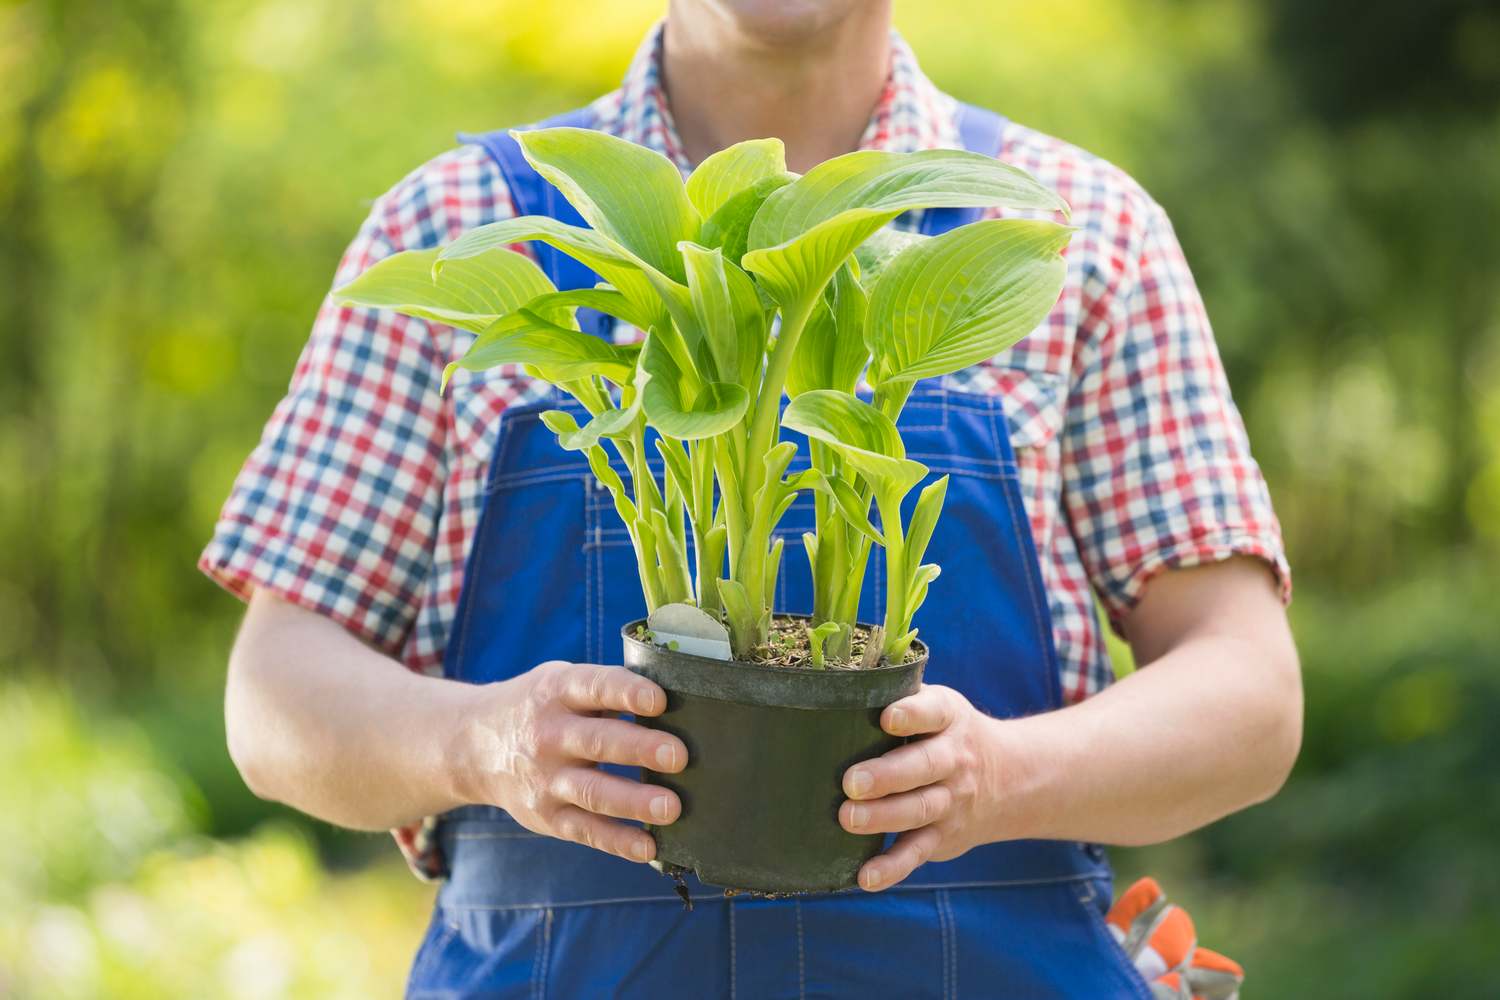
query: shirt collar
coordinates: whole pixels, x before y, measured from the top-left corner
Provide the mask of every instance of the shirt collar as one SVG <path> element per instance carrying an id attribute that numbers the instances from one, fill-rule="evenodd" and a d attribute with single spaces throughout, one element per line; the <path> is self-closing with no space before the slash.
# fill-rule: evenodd
<path id="1" fill-rule="evenodd" d="M 858 148 L 903 152 L 939 148 L 961 148 L 955 101 L 927 79 L 908 44 L 893 30 L 890 37 L 891 71 L 887 84 L 871 115 Z M 598 128 L 665 154 L 686 174 L 692 166 L 679 139 L 662 83 L 661 69 L 664 25 L 659 22 L 642 41 L 619 89 L 597 100 L 593 106 Z"/>

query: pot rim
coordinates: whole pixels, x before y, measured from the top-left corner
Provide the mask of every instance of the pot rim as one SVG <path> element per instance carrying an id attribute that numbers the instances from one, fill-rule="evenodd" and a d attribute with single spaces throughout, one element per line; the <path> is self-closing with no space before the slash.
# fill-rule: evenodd
<path id="1" fill-rule="evenodd" d="M 647 619 L 637 619 L 621 626 L 625 667 L 654 681 L 668 691 L 743 704 L 802 709 L 836 709 L 879 708 L 917 691 L 931 650 L 916 639 L 917 659 L 897 664 L 865 669 L 787 667 L 718 659 L 672 650 L 635 637 L 632 632 L 646 625 Z M 809 619 L 809 615 L 780 615 L 784 618 Z"/>
<path id="2" fill-rule="evenodd" d="M 720 666 L 731 665 L 742 670 L 767 672 L 779 675 L 807 675 L 817 677 L 836 675 L 865 675 L 902 672 L 925 660 L 930 656 L 930 648 L 919 638 L 914 638 L 911 643 L 918 654 L 916 658 L 899 664 L 885 664 L 870 668 L 826 667 L 822 668 L 781 666 L 732 659 L 726 660 L 673 650 L 638 638 L 631 634 L 638 627 L 649 629 L 648 618 L 640 618 L 627 623 L 621 629 L 621 638 L 675 657 Z M 773 619 L 784 619 L 810 621 L 812 616 L 807 614 L 773 613 Z M 855 623 L 867 629 L 875 627 L 862 622 Z"/>

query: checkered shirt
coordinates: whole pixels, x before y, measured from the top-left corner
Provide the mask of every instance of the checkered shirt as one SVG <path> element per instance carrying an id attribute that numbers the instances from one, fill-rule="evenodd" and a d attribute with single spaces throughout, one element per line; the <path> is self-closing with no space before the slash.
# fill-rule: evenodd
<path id="1" fill-rule="evenodd" d="M 1011 122 L 1004 128 L 1000 158 L 1026 170 L 1070 202 L 1077 231 L 1067 251 L 1068 282 L 1050 317 L 1020 345 L 947 379 L 953 390 L 1002 394 L 1049 605 L 1065 700 L 1075 703 L 1105 688 L 1113 677 L 1094 598 L 1117 624 L 1157 572 L 1248 554 L 1270 563 L 1289 597 L 1290 579 L 1277 520 L 1231 395 L 1198 290 L 1163 209 L 1119 168 L 1063 142 Z M 437 391 L 442 366 L 463 351 L 472 335 L 379 310 L 344 308 L 325 300 L 284 397 L 235 483 L 199 568 L 241 598 L 260 588 L 327 616 L 418 672 L 439 673 L 460 593 L 466 557 L 479 517 L 490 449 L 506 408 L 541 398 L 548 388 L 513 369 L 459 375 L 445 397 Z M 433 158 L 380 197 L 337 269 L 336 287 L 393 252 L 442 245 L 467 230 L 515 214 L 502 175 L 482 147 L 466 145 Z M 891 76 L 862 137 L 860 147 L 900 151 L 960 147 L 955 101 L 926 79 L 906 43 L 893 34 Z M 592 104 L 598 128 L 659 151 L 689 172 L 661 84 L 660 27 L 646 38 L 621 87 Z M 404 830 L 397 839 L 420 855 L 426 838 Z M 432 875 L 438 863 L 429 852 L 417 867 Z"/>

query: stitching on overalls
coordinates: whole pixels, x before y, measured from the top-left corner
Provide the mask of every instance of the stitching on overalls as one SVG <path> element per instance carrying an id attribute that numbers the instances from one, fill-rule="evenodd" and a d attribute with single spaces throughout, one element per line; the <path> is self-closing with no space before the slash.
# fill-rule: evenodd
<path id="1" fill-rule="evenodd" d="M 1043 644 L 1044 652 L 1044 668 L 1055 675 L 1056 669 L 1052 656 L 1045 654 L 1045 650 L 1052 648 L 1052 637 L 1041 612 L 1034 573 L 1027 568 L 1023 574 L 1029 598 L 1029 609 L 1036 632 Z M 1023 526 L 1018 519 L 1018 513 L 1024 513 L 1024 500 L 1016 483 L 1014 493 L 1017 503 L 1007 503 L 1013 530 L 1022 544 L 1031 539 L 1029 519 Z M 997 453 L 1000 446 L 995 412 L 992 408 L 989 417 L 991 431 Z M 1049 695 L 1060 692 L 1059 684 L 1054 680 L 1048 683 Z M 1060 704 L 1054 703 L 1052 707 L 1057 708 Z"/>
<path id="2" fill-rule="evenodd" d="M 515 471 L 496 478 L 492 492 L 498 492 L 502 490 L 569 480 L 579 478 L 580 472 L 578 467 L 569 465 Z"/>
<path id="3" fill-rule="evenodd" d="M 538 1000 L 545 1000 L 548 990 L 548 983 L 550 968 L 551 942 L 554 913 L 550 907 L 544 911 L 543 926 L 543 941 L 539 964 L 540 968 Z"/>
<path id="4" fill-rule="evenodd" d="M 799 1000 L 805 1000 L 806 993 L 805 980 L 805 952 L 802 913 L 800 900 L 794 901 L 797 931 Z"/>
<path id="5" fill-rule="evenodd" d="M 940 933 L 940 954 L 942 981 L 942 994 L 945 1000 L 955 995 L 950 967 L 950 953 L 953 949 L 953 936 L 954 930 L 951 914 L 947 906 L 948 894 L 946 890 L 939 890 L 935 895 L 935 907 L 937 911 Z"/>
<path id="6" fill-rule="evenodd" d="M 948 416 L 945 393 L 934 392 L 921 398 L 910 398 L 902 409 L 902 416 L 910 418 L 919 410 L 938 410 L 938 423 L 920 423 L 910 419 L 898 423 L 902 431 L 938 431 L 946 429 Z"/>
<path id="7" fill-rule="evenodd" d="M 453 641 L 452 630 L 457 627 L 457 646 L 454 662 L 454 679 L 464 680 L 462 666 L 466 662 L 474 591 L 470 585 L 470 574 L 478 580 L 488 549 L 487 543 L 495 520 L 488 503 L 483 502 L 476 537 L 471 543 L 470 555 L 466 562 L 464 580 L 461 586 L 461 596 L 455 625 L 450 625 L 450 645 Z M 496 432 L 498 436 L 490 467 L 486 469 L 480 497 L 486 499 L 498 490 L 492 479 L 500 467 L 510 434 L 511 425 L 502 411 Z"/>
<path id="8" fill-rule="evenodd" d="M 940 951 L 941 995 L 944 1000 L 948 1000 L 950 994 L 946 956 L 947 952 L 948 930 L 945 913 L 942 906 L 942 895 L 940 891 L 933 894 L 933 903 L 940 934 Z"/>
<path id="9" fill-rule="evenodd" d="M 602 646 L 605 623 L 604 595 L 606 583 L 606 574 L 605 553 L 603 547 L 596 545 L 592 553 L 594 564 L 594 587 L 595 629 L 599 637 L 598 644 Z M 596 512 L 595 524 L 596 539 L 601 527 L 601 512 Z M 602 658 L 602 648 L 600 654 Z"/>
<path id="10" fill-rule="evenodd" d="M 600 574 L 595 572 L 594 553 L 588 551 L 589 541 L 598 529 L 598 516 L 591 502 L 592 484 L 585 478 L 583 484 L 585 496 L 585 523 L 584 546 L 586 603 L 585 608 L 585 621 L 590 623 L 585 630 L 586 659 L 590 662 L 599 662 L 595 652 L 596 632 L 599 637 L 598 641 L 602 642 L 602 601 L 596 601 L 595 588 Z"/>
<path id="11" fill-rule="evenodd" d="M 532 969 L 529 981 L 530 993 L 532 1000 L 540 1000 L 540 992 L 538 978 L 542 960 L 543 938 L 540 925 L 543 921 L 542 917 L 538 917 L 538 926 L 533 929 L 536 939 Z"/>
<path id="12" fill-rule="evenodd" d="M 496 444 L 495 453 L 491 459 L 493 472 L 498 473 L 504 466 L 504 458 L 516 425 L 525 417 L 523 413 L 511 413 L 503 410 L 499 416 L 498 440 Z M 498 492 L 505 479 L 504 474 L 494 474 L 487 482 L 483 496 L 488 497 Z"/>
<path id="13" fill-rule="evenodd" d="M 737 993 L 737 959 L 736 936 L 736 907 L 733 900 L 730 900 L 728 905 L 729 915 L 729 933 L 730 955 L 729 971 L 730 989 L 730 1000 L 735 1000 Z"/>
<path id="14" fill-rule="evenodd" d="M 950 971 L 949 980 L 949 985 L 953 997 L 957 998 L 959 994 L 958 965 L 958 946 L 956 916 L 953 909 L 951 895 L 948 890 L 942 890 L 944 907 L 947 912 L 948 926 L 950 931 L 948 957 Z"/>
<path id="15" fill-rule="evenodd" d="M 477 911 L 486 912 L 505 912 L 553 908 L 562 909 L 618 904 L 661 903 L 680 904 L 680 899 L 674 895 L 590 898 L 560 902 L 491 904 L 459 902 L 444 902 L 445 909 L 457 912 Z M 1096 877 L 1091 872 L 1071 875 L 1053 876 L 1030 879 L 961 881 L 929 884 L 899 885 L 885 891 L 890 893 L 931 892 L 940 889 L 998 889 L 1045 885 L 1061 885 L 1074 883 Z M 695 905 L 714 905 L 722 900 L 728 906 L 731 902 L 716 896 L 708 896 L 701 901 L 695 900 Z M 841 891 L 838 895 L 853 895 Z"/>

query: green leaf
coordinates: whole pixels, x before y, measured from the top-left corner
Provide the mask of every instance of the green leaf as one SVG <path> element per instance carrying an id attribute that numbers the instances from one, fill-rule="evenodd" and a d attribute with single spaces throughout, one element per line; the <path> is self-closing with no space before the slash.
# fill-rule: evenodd
<path id="1" fill-rule="evenodd" d="M 778 579 L 783 557 L 785 539 L 781 537 L 776 537 L 773 542 L 767 558 L 763 590 L 764 606 L 767 612 L 774 606 Z M 775 519 L 779 520 L 780 512 Z"/>
<path id="2" fill-rule="evenodd" d="M 658 437 L 654 445 L 663 460 L 666 473 L 669 480 L 686 500 L 690 517 L 697 518 L 698 514 L 695 501 L 690 460 L 681 442 L 670 438 Z"/>
<path id="3" fill-rule="evenodd" d="M 884 545 L 884 539 L 868 520 L 868 502 L 862 499 L 852 485 L 842 479 L 826 475 L 816 468 L 810 468 L 788 478 L 784 485 L 791 490 L 811 489 L 823 493 L 834 500 L 835 507 L 843 518 L 860 533 L 876 544 Z"/>
<path id="4" fill-rule="evenodd" d="M 734 196 L 765 178 L 780 176 L 786 173 L 784 147 L 781 139 L 768 138 L 740 142 L 711 155 L 696 168 L 686 182 L 686 191 L 689 199 L 705 219 L 709 218 Z"/>
<path id="5" fill-rule="evenodd" d="M 783 496 L 777 501 L 769 522 L 774 526 L 779 523 L 782 518 L 796 500 L 795 492 Z"/>
<path id="6" fill-rule="evenodd" d="M 807 630 L 811 655 L 812 667 L 821 669 L 825 667 L 824 652 L 823 648 L 826 640 L 839 634 L 843 626 L 837 622 L 829 621 Z"/>
<path id="7" fill-rule="evenodd" d="M 868 502 L 861 499 L 858 493 L 849 483 L 842 479 L 831 479 L 829 482 L 838 510 L 846 522 L 875 544 L 884 545 L 883 536 L 872 526 L 868 519 Z"/>
<path id="8" fill-rule="evenodd" d="M 872 287 L 882 271 L 897 255 L 915 245 L 927 241 L 931 237 L 918 233 L 886 228 L 875 233 L 856 250 L 855 255 L 859 268 L 859 278 L 865 287 Z"/>
<path id="9" fill-rule="evenodd" d="M 927 467 L 906 458 L 904 445 L 894 423 L 880 411 L 851 395 L 835 390 L 814 390 L 799 395 L 788 404 L 781 420 L 784 426 L 830 445 L 853 467 L 871 481 L 878 494 L 899 498 L 927 474 Z"/>
<path id="10" fill-rule="evenodd" d="M 698 578 L 701 582 L 699 597 L 700 607 L 707 612 L 714 613 L 722 606 L 718 590 L 718 581 L 724 569 L 724 559 L 728 537 L 727 527 L 718 523 L 704 535 L 701 549 L 696 553 Z"/>
<path id="11" fill-rule="evenodd" d="M 650 511 L 651 527 L 664 588 L 663 595 L 669 603 L 684 602 L 692 598 L 692 578 L 688 567 L 685 547 L 664 510 L 655 508 Z"/>
<path id="12" fill-rule="evenodd" d="M 627 491 L 621 478 L 611 465 L 603 447 L 595 446 L 585 452 L 591 469 L 598 480 L 605 485 L 611 494 L 617 514 L 627 527 L 634 525 L 638 518 L 638 512 Z"/>
<path id="13" fill-rule="evenodd" d="M 866 239 L 904 211 L 917 208 L 950 207 L 1007 207 L 1067 212 L 1066 202 L 1023 171 L 982 154 L 952 150 L 928 150 L 910 153 L 863 150 L 827 160 L 768 197 L 752 222 L 743 267 L 760 277 L 773 296 L 784 305 L 805 301 L 823 287 L 843 260 Z"/>
<path id="14" fill-rule="evenodd" d="M 914 628 L 895 638 L 885 640 L 883 647 L 883 658 L 889 663 L 895 664 L 903 661 L 910 646 L 918 634 L 918 629 Z"/>
<path id="15" fill-rule="evenodd" d="M 940 567 L 936 564 L 923 564 L 918 567 L 908 593 L 907 610 L 909 614 L 914 614 L 921 606 L 925 600 L 931 582 L 937 579 L 940 575 Z"/>
<path id="16" fill-rule="evenodd" d="M 923 489 L 916 504 L 906 532 L 905 544 L 907 565 L 915 566 L 921 562 L 936 525 L 944 502 L 949 477 L 945 475 Z"/>
<path id="17" fill-rule="evenodd" d="M 750 278 L 733 263 L 726 262 L 720 250 L 705 248 L 693 243 L 683 243 L 681 249 L 686 266 L 691 302 L 703 343 L 711 358 L 718 380 L 750 385 L 764 352 L 767 333 L 766 317 Z"/>
<path id="18" fill-rule="evenodd" d="M 760 279 L 761 284 L 785 311 L 792 311 L 799 305 L 820 294 L 836 270 L 859 244 L 897 214 L 858 207 L 820 224 L 805 234 L 786 243 L 769 248 L 749 250 L 742 259 L 743 267 Z M 755 234 L 753 226 L 751 235 L 752 247 Z"/>
<path id="19" fill-rule="evenodd" d="M 824 296 L 824 301 L 817 305 L 797 344 L 787 376 L 786 389 L 790 396 L 817 389 L 835 389 L 852 393 L 869 359 L 869 351 L 865 341 L 866 296 L 850 267 L 846 265 L 839 269 Z"/>
<path id="20" fill-rule="evenodd" d="M 699 242 L 708 247 L 721 248 L 727 260 L 740 265 L 746 252 L 751 224 L 764 202 L 770 195 L 796 179 L 794 174 L 785 173 L 765 178 L 726 201 L 704 224 L 700 232 Z"/>
<path id="21" fill-rule="evenodd" d="M 462 359 L 448 366 L 444 374 L 444 388 L 453 368 L 480 371 L 504 364 L 519 364 L 533 367 L 544 380 L 554 384 L 599 375 L 621 385 L 630 383 L 635 371 L 635 348 L 610 344 L 601 338 L 549 322 L 525 308 L 495 322 L 477 337 Z"/>
<path id="22" fill-rule="evenodd" d="M 767 497 L 775 496 L 774 488 L 779 487 L 784 493 L 788 487 L 782 481 L 782 476 L 796 455 L 797 447 L 794 442 L 782 441 L 774 445 L 763 457 L 762 462 L 765 472 L 763 488 Z"/>
<path id="23" fill-rule="evenodd" d="M 571 310 L 578 307 L 589 308 L 614 317 L 640 329 L 648 329 L 657 319 L 655 314 L 642 309 L 615 289 L 605 286 L 598 286 L 594 288 L 563 291 L 555 291 L 540 295 L 524 305 L 538 314 L 562 322 L 553 315 L 554 310 Z"/>
<path id="24" fill-rule="evenodd" d="M 728 621 L 728 627 L 731 637 L 732 653 L 736 659 L 745 660 L 757 644 L 761 641 L 762 619 L 759 602 L 752 603 L 744 585 L 732 579 L 719 579 L 718 590 Z"/>
<path id="25" fill-rule="evenodd" d="M 441 250 L 433 265 L 434 273 L 438 278 L 457 262 L 503 247 L 529 241 L 543 242 L 567 254 L 597 273 L 644 316 L 660 317 L 663 313 L 662 304 L 647 274 L 649 265 L 606 236 L 590 229 L 569 225 L 544 216 L 522 216 L 485 225 L 468 231 Z M 654 320 L 637 326 L 645 330 L 656 324 Z"/>
<path id="26" fill-rule="evenodd" d="M 653 330 L 646 340 L 640 360 L 641 370 L 646 377 L 640 391 L 648 423 L 664 435 L 682 440 L 693 440 L 717 435 L 735 426 L 743 417 L 749 404 L 749 394 L 741 385 L 721 382 L 704 382 L 686 378 L 661 342 L 658 331 Z"/>
<path id="27" fill-rule="evenodd" d="M 511 132 L 528 160 L 544 178 L 556 186 L 591 227 L 663 273 L 681 282 L 685 277 L 677 243 L 697 237 L 702 217 L 689 199 L 678 168 L 658 152 L 598 130 L 573 128 L 551 128 Z"/>
<path id="28" fill-rule="evenodd" d="M 432 268 L 440 252 L 437 248 L 401 252 L 381 260 L 333 293 L 339 305 L 383 309 L 476 332 L 555 288 L 537 266 L 523 254 L 502 248 L 457 262 L 435 279 Z M 543 311 L 542 315 L 555 319 L 563 318 Z"/>
<path id="29" fill-rule="evenodd" d="M 601 437 L 618 437 L 628 433 L 640 411 L 639 397 L 630 407 L 622 409 L 608 409 L 594 416 L 583 427 L 579 427 L 574 416 L 566 411 L 557 410 L 547 411 L 541 414 L 541 421 L 557 435 L 560 446 L 569 451 L 584 451 L 597 444 Z"/>
<path id="30" fill-rule="evenodd" d="M 868 327 L 874 359 L 870 375 L 871 383 L 907 382 L 950 374 L 1000 353 L 1033 331 L 1054 306 L 1066 278 L 1066 263 L 1061 253 L 1073 230 L 1049 222 L 1025 220 L 987 220 L 962 227 L 907 249 L 887 266 L 870 293 Z"/>
<path id="31" fill-rule="evenodd" d="M 802 538 L 809 564 L 815 571 L 817 563 L 817 546 L 818 540 L 816 534 L 812 532 L 803 532 Z"/>

